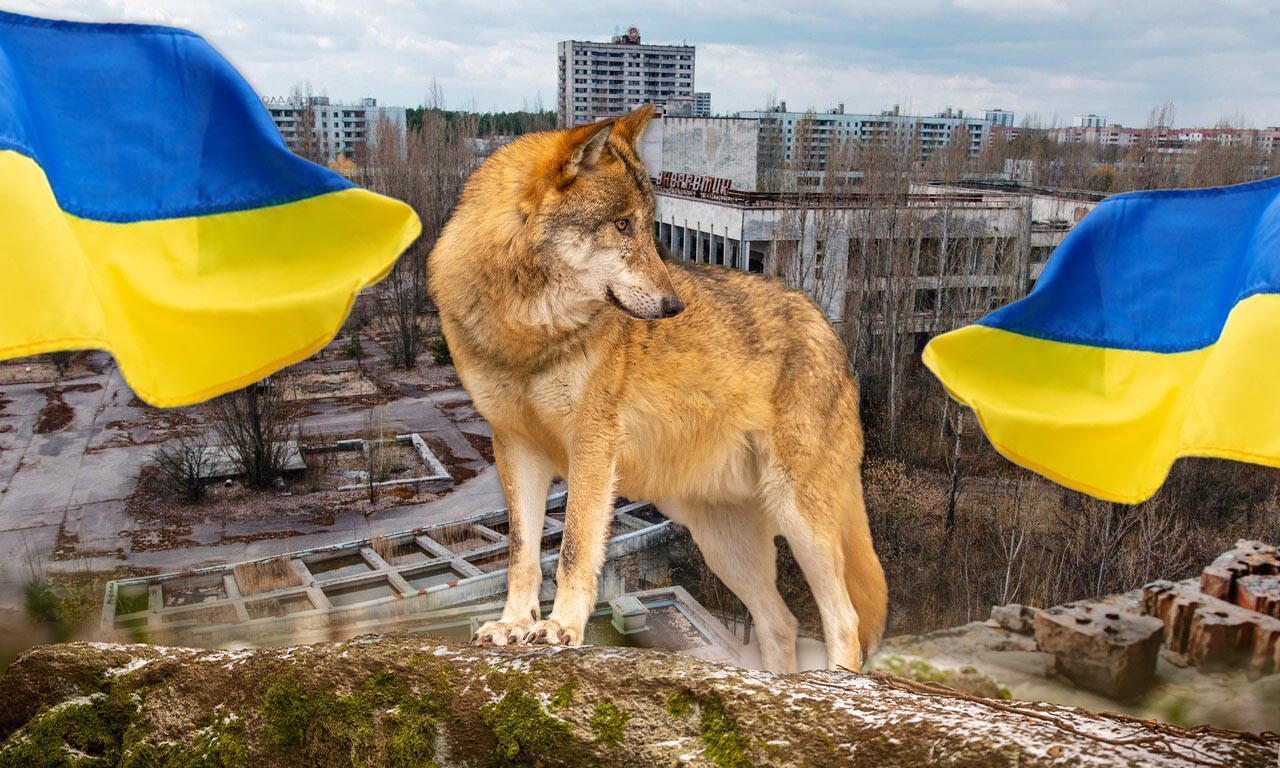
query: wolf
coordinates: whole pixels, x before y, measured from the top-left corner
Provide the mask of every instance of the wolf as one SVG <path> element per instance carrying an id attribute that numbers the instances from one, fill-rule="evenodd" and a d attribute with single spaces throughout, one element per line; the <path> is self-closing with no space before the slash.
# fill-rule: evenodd
<path id="1" fill-rule="evenodd" d="M 508 593 L 501 617 L 480 627 L 473 643 L 579 645 L 593 608 L 616 495 L 653 501 L 662 514 L 687 527 L 710 569 L 745 603 L 756 624 L 764 667 L 780 673 L 796 670 L 797 622 L 777 589 L 775 536 L 783 535 L 805 575 L 820 613 L 830 666 L 857 670 L 884 630 L 887 585 L 867 525 L 860 475 L 863 448 L 857 392 L 843 346 L 821 311 L 805 296 L 775 279 L 724 268 L 664 260 L 654 234 L 655 193 L 637 145 L 654 109 L 647 105 L 623 116 L 568 129 L 523 135 L 495 151 L 473 172 L 428 259 L 428 286 L 461 382 L 492 429 L 494 457 L 510 512 Z M 540 616 L 540 543 L 547 492 L 556 475 L 566 479 L 569 492 L 553 607 L 547 617 Z"/>

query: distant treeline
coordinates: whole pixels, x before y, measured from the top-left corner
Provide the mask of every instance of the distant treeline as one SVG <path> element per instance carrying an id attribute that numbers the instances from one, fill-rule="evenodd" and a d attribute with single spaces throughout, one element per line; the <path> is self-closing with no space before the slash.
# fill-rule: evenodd
<path id="1" fill-rule="evenodd" d="M 455 127 L 467 121 L 474 121 L 474 135 L 481 137 L 500 135 L 517 135 L 533 131 L 553 129 L 556 122 L 555 111 L 523 111 L 480 113 L 452 110 L 447 110 L 431 107 L 419 107 L 406 109 L 407 126 L 411 129 L 421 129 L 425 113 L 434 113 L 443 119 L 448 126 Z"/>

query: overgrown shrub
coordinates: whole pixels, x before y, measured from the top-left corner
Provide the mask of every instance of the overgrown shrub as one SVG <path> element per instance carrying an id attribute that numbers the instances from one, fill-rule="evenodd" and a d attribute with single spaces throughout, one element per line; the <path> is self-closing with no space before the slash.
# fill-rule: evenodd
<path id="1" fill-rule="evenodd" d="M 429 351 L 431 352 L 433 361 L 438 365 L 452 365 L 451 353 L 446 340 L 442 334 L 432 339 L 428 345 Z"/>
<path id="2" fill-rule="evenodd" d="M 245 484 L 259 490 L 271 488 L 281 476 L 291 456 L 290 443 L 299 437 L 296 410 L 290 396 L 291 383 L 286 376 L 273 376 L 212 400 L 213 425 L 223 445 L 227 448 Z"/>
<path id="3" fill-rule="evenodd" d="M 203 499 L 208 472 L 213 462 L 203 433 L 188 433 L 156 447 L 151 454 L 151 459 L 158 469 L 157 476 L 162 486 L 183 497 L 192 504 Z"/>

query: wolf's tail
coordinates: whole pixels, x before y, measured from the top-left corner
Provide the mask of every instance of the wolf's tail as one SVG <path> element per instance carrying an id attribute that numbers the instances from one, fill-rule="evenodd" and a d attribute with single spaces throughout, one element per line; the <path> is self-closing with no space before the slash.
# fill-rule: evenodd
<path id="1" fill-rule="evenodd" d="M 858 616 L 858 633 L 864 661 L 874 652 L 882 637 L 885 628 L 887 611 L 887 586 L 883 570 L 873 546 L 866 515 L 860 493 L 857 500 L 858 514 L 849 515 L 845 520 L 843 535 L 843 553 L 846 587 Z"/>

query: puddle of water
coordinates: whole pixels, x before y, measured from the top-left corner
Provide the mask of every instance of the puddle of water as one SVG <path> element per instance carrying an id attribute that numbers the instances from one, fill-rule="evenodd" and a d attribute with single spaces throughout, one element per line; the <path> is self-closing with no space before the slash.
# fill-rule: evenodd
<path id="1" fill-rule="evenodd" d="M 393 542 L 387 541 L 375 545 L 375 551 L 391 565 L 405 565 L 428 561 L 434 559 L 431 555 L 421 548 L 412 538 Z"/>
<path id="2" fill-rule="evenodd" d="M 417 589 L 429 588 L 441 584 L 447 584 L 463 577 L 447 565 L 438 565 L 417 571 L 405 572 L 401 574 L 411 586 Z"/>
<path id="3" fill-rule="evenodd" d="M 324 592 L 334 607 L 340 607 L 359 604 L 386 597 L 393 597 L 398 594 L 386 579 L 369 582 L 364 582 L 344 586 L 324 588 Z"/>
<path id="4" fill-rule="evenodd" d="M 693 626 L 688 618 L 674 605 L 660 606 L 650 606 L 645 630 L 627 634 L 620 633 L 611 623 L 611 614 L 593 616 L 586 627 L 585 638 L 588 644 L 659 649 L 677 651 L 706 646 L 707 640 Z"/>
<path id="5" fill-rule="evenodd" d="M 483 572 L 487 573 L 492 572 L 506 568 L 507 564 L 507 553 L 503 551 L 473 558 L 467 558 L 467 561 Z"/>
<path id="6" fill-rule="evenodd" d="M 146 611 L 149 605 L 149 589 L 147 584 L 138 584 L 120 585 L 117 590 L 116 609 L 116 615 L 119 616 Z"/>
<path id="7" fill-rule="evenodd" d="M 184 623 L 194 621 L 197 626 L 210 626 L 236 623 L 238 620 L 234 608 L 230 606 L 220 606 L 214 608 L 168 614 L 162 612 L 162 621 L 166 624 Z"/>
<path id="8" fill-rule="evenodd" d="M 646 632 L 635 633 L 628 635 L 622 634 L 615 629 L 608 618 L 592 618 L 586 626 L 584 640 L 585 644 L 627 647 L 651 647 L 643 643 L 641 636 Z"/>
<path id="9" fill-rule="evenodd" d="M 218 574 L 167 581 L 162 583 L 162 591 L 165 607 L 175 607 L 199 604 L 213 600 L 221 600 L 227 597 L 222 576 L 219 572 Z"/>
<path id="10" fill-rule="evenodd" d="M 314 607 L 310 599 L 305 595 L 300 594 L 277 598 L 272 598 L 246 603 L 246 608 L 251 619 L 255 619 L 284 616 L 290 614 L 310 610 Z"/>
<path id="11" fill-rule="evenodd" d="M 114 623 L 115 627 L 124 629 L 127 628 L 141 628 L 146 626 L 147 622 L 147 615 L 117 618 Z"/>
<path id="12" fill-rule="evenodd" d="M 551 554 L 559 550 L 562 540 L 562 532 L 557 532 L 552 534 L 544 536 L 541 543 L 541 555 L 544 556 Z"/>
<path id="13" fill-rule="evenodd" d="M 359 553 L 352 553 L 322 560 L 307 562 L 305 563 L 308 569 L 317 580 L 325 581 L 367 572 L 373 570 Z"/>

